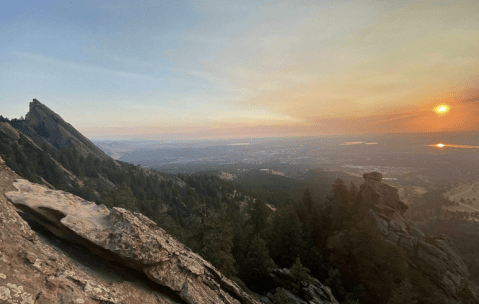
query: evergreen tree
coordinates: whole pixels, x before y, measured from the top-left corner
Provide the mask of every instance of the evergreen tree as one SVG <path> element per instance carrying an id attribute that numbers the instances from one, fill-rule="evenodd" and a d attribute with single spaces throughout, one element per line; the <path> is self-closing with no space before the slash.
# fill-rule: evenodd
<path id="1" fill-rule="evenodd" d="M 271 209 L 263 202 L 258 199 L 253 202 L 252 207 L 250 211 L 250 217 L 246 223 L 248 225 L 252 227 L 252 235 L 261 234 L 264 238 L 264 234 L 268 225 L 268 220 L 271 213 Z"/>
<path id="2" fill-rule="evenodd" d="M 287 268 L 291 267 L 294 264 L 295 258 L 303 252 L 305 248 L 305 243 L 303 239 L 303 230 L 302 225 L 297 216 L 294 210 L 290 205 L 282 210 L 278 210 L 273 220 L 272 234 L 269 240 L 269 246 L 272 258 L 280 267 Z"/>
<path id="3" fill-rule="evenodd" d="M 131 189 L 125 184 L 117 185 L 116 187 L 101 194 L 100 203 L 101 203 L 110 208 L 115 207 L 120 207 L 132 211 L 139 211 L 137 205 L 137 200 L 134 195 Z"/>
<path id="4" fill-rule="evenodd" d="M 287 293 L 285 289 L 283 288 L 276 288 L 276 291 L 273 296 L 274 300 L 273 299 L 273 304 L 292 304 L 291 301 L 291 299 L 289 298 Z"/>
<path id="5" fill-rule="evenodd" d="M 255 290 L 261 290 L 264 282 L 263 280 L 268 276 L 270 270 L 277 268 L 276 264 L 273 261 L 269 256 L 269 252 L 267 248 L 266 244 L 261 238 L 259 234 L 258 234 L 253 237 L 249 246 L 248 251 L 244 260 L 241 266 L 240 278 L 249 286 Z"/>

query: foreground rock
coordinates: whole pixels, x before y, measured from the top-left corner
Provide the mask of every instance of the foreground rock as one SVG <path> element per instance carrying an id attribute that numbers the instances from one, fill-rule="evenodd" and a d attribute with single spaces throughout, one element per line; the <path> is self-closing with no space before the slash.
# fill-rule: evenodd
<path id="1" fill-rule="evenodd" d="M 173 293 L 154 284 L 149 284 L 149 280 L 138 275 L 136 271 L 106 263 L 102 264 L 101 258 L 94 261 L 95 257 L 86 255 L 83 251 L 78 255 L 91 263 L 95 262 L 94 267 L 88 267 L 88 263 L 78 261 L 71 255 L 61 250 L 62 242 L 48 239 L 39 234 L 37 235 L 19 215 L 13 205 L 5 198 L 4 193 L 16 189 L 11 185 L 18 176 L 6 166 L 0 157 L 0 303 L 39 304 L 82 303 L 86 304 L 101 303 L 118 303 L 129 304 L 146 303 L 159 304 L 182 303 L 181 299 Z M 72 244 L 63 244 L 73 253 L 82 249 L 70 248 Z M 99 269 L 100 265 L 108 268 L 103 271 Z"/>
<path id="2" fill-rule="evenodd" d="M 124 209 L 118 208 L 109 209 L 102 205 L 98 205 L 62 191 L 50 190 L 22 179 L 16 179 L 12 185 L 19 191 L 10 191 L 4 195 L 17 207 L 29 214 L 42 226 L 61 238 L 81 245 L 103 258 L 119 263 L 144 274 L 152 281 L 159 285 L 167 288 L 173 292 L 186 303 L 257 303 L 233 282 L 226 278 L 209 263 L 172 237 L 146 217 L 138 213 L 132 213 Z"/>
<path id="3" fill-rule="evenodd" d="M 377 172 L 364 174 L 365 181 L 359 190 L 363 206 L 367 206 L 375 219 L 379 231 L 386 240 L 403 248 L 407 252 L 409 266 L 420 271 L 433 282 L 436 288 L 435 292 L 439 297 L 442 303 L 479 303 L 478 299 L 471 293 L 468 284 L 468 270 L 463 260 L 450 240 L 444 235 L 428 237 L 412 223 L 403 219 L 403 214 L 409 208 L 399 198 L 397 189 L 381 182 L 382 178 L 381 174 Z"/>

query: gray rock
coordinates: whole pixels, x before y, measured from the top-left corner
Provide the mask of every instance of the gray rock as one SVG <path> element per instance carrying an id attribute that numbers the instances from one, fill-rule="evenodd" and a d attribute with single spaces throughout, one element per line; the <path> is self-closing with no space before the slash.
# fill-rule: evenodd
<path id="1" fill-rule="evenodd" d="M 291 300 L 291 303 L 300 303 L 323 304 L 336 304 L 338 303 L 332 294 L 331 289 L 320 282 L 316 279 L 313 279 L 311 283 L 303 282 L 299 282 L 299 291 L 297 295 L 292 293 L 287 290 L 293 290 L 293 284 L 294 280 L 292 275 L 288 269 L 275 269 L 270 272 L 270 276 L 273 280 L 277 286 L 281 287 L 286 289 L 288 296 Z"/>
<path id="2" fill-rule="evenodd" d="M 14 128 L 9 124 L 5 122 L 0 122 L 0 135 L 5 136 L 5 141 L 10 143 L 17 142 L 22 134 L 26 140 L 23 148 L 30 150 L 33 150 L 40 154 L 44 153 L 40 147 L 30 138 Z M 71 187 L 74 183 L 82 183 L 76 176 L 66 169 L 58 162 L 49 156 L 51 155 L 46 155 L 46 157 L 50 158 L 52 162 L 56 165 L 57 170 L 61 172 L 65 173 L 66 178 L 65 182 Z M 51 189 L 54 186 L 51 185 L 42 178 L 41 179 L 43 184 L 48 185 Z"/>
<path id="3" fill-rule="evenodd" d="M 138 213 L 133 213 L 121 208 L 114 208 L 110 210 L 105 206 L 86 201 L 66 192 L 47 189 L 22 179 L 17 179 L 13 184 L 18 191 L 10 191 L 4 195 L 16 206 L 23 211 L 29 214 L 41 225 L 59 237 L 79 244 L 105 259 L 111 260 L 143 273 L 152 281 L 159 285 L 166 287 L 175 293 L 186 303 L 240 303 L 244 304 L 257 303 L 235 283 L 225 277 L 209 263 L 172 237 L 148 218 Z"/>
<path id="4" fill-rule="evenodd" d="M 262 297 L 258 300 L 261 302 L 265 304 L 273 304 L 273 302 L 271 302 L 271 300 L 267 297 Z"/>
<path id="5" fill-rule="evenodd" d="M 363 177 L 366 181 L 371 180 L 378 181 L 376 182 L 381 182 L 382 180 L 382 174 L 379 172 L 373 172 L 369 173 L 365 173 L 364 172 Z"/>
<path id="6" fill-rule="evenodd" d="M 450 240 L 445 235 L 427 237 L 416 225 L 404 219 L 403 214 L 408 209 L 407 205 L 400 201 L 397 189 L 378 181 L 374 172 L 365 175 L 365 182 L 360 188 L 359 192 L 362 198 L 362 205 L 370 208 L 369 213 L 376 219 L 377 228 L 386 240 L 403 248 L 408 255 L 408 262 L 409 266 L 418 270 L 425 276 L 429 278 L 436 288 L 435 292 L 440 298 L 441 303 L 475 303 L 479 303 L 479 299 L 464 299 L 462 295 L 468 284 L 468 270 L 463 260 Z M 332 238 L 328 244 L 334 247 L 341 246 Z"/>
<path id="7" fill-rule="evenodd" d="M 72 148 L 77 150 L 85 157 L 90 154 L 101 159 L 108 159 L 109 157 L 100 149 L 68 123 L 64 121 L 61 117 L 36 99 L 32 99 L 34 100 L 29 104 L 30 108 L 29 112 L 25 115 L 25 121 L 22 125 L 21 131 L 29 137 L 47 142 L 58 149 L 65 148 Z"/>

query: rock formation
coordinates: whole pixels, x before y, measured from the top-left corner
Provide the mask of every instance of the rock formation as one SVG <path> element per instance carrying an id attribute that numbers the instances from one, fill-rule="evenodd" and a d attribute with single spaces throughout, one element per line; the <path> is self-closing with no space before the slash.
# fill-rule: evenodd
<path id="1" fill-rule="evenodd" d="M 17 144 L 23 145 L 20 149 L 37 152 L 40 155 L 45 154 L 45 157 L 49 158 L 59 172 L 63 172 L 66 184 L 70 186 L 74 183 L 82 183 L 74 174 L 63 167 L 59 162 L 55 160 L 49 155 L 44 153 L 41 147 L 36 144 L 32 139 L 25 135 L 21 132 L 13 127 L 8 123 L 4 122 L 0 122 L 0 142 L 4 145 L 10 145 L 10 147 Z M 42 179 L 41 178 L 42 183 L 49 186 L 49 187 L 54 188 L 49 183 Z M 21 144 L 20 138 L 24 139 Z"/>
<path id="2" fill-rule="evenodd" d="M 102 258 L 127 267 L 134 272 L 143 273 L 160 288 L 164 288 L 172 293 L 181 303 L 257 303 L 236 284 L 225 277 L 210 264 L 168 234 L 145 216 L 119 208 L 109 209 L 102 205 L 97 205 L 65 192 L 48 189 L 21 179 L 16 179 L 7 189 L 16 191 L 9 191 L 5 195 L 15 206 L 31 216 L 38 223 L 62 239 L 81 245 Z M 69 266 L 60 272 L 49 268 L 55 268 L 60 258 L 56 253 L 54 262 L 40 250 L 32 248 L 25 258 L 33 264 L 25 266 L 36 269 L 36 265 L 48 269 L 48 273 L 38 270 L 38 274 L 48 281 L 42 288 L 48 288 L 49 280 L 57 281 L 62 280 L 71 285 L 73 290 L 80 289 L 75 296 L 87 303 L 84 296 L 90 296 L 88 302 L 99 298 L 92 298 L 88 292 L 97 293 L 112 303 L 125 302 L 117 292 L 118 288 L 127 288 L 122 285 L 111 289 L 99 282 L 78 274 L 78 270 L 74 270 Z M 11 205 L 4 201 L 3 203 L 9 211 L 8 218 L 12 218 L 19 227 L 11 232 L 4 218 L 0 217 L 0 225 L 5 225 L 7 233 L 15 232 L 23 242 L 38 242 L 35 235 L 24 221 L 19 218 Z M 3 286 L 0 277 L 0 300 L 7 293 L 11 297 L 21 282 L 25 288 L 25 281 L 19 277 L 15 281 Z M 151 291 L 150 298 L 154 294 L 156 298 L 150 303 L 170 303 L 171 297 L 162 297 Z M 27 293 L 33 298 L 42 294 L 39 288 L 30 288 Z M 3 245 L 4 234 L 0 245 L 0 252 L 6 250 Z M 43 251 L 53 252 L 43 245 Z M 9 176 L 10 184 L 14 177 Z M 9 276 L 14 272 L 8 270 Z M 146 299 L 140 302 L 149 303 Z M 62 261 L 62 265 L 69 264 Z M 57 294 L 57 298 L 64 296 Z M 11 239 L 6 243 L 15 241 Z M 129 283 L 128 288 L 133 288 Z"/>
<path id="3" fill-rule="evenodd" d="M 275 285 L 285 289 L 287 297 L 289 298 L 290 303 L 305 304 L 338 304 L 338 303 L 332 294 L 330 288 L 320 283 L 317 279 L 313 279 L 311 283 L 303 282 L 299 282 L 299 289 L 296 295 L 288 291 L 294 289 L 293 284 L 294 280 L 292 275 L 288 269 L 275 269 L 270 272 L 270 276 Z M 273 302 L 274 298 L 272 293 L 268 293 L 266 297 L 259 298 L 263 303 L 268 304 Z"/>
<path id="4" fill-rule="evenodd" d="M 90 262 L 95 262 L 94 267 L 87 267 L 88 263 L 78 261 L 72 258 L 72 254 L 66 253 L 62 248 L 67 248 L 71 253 L 79 252 L 81 248 L 71 248 L 71 244 L 65 243 L 58 240 L 51 240 L 39 234 L 37 235 L 19 215 L 16 209 L 5 197 L 4 193 L 15 189 L 12 185 L 13 181 L 19 177 L 5 165 L 4 161 L 0 157 L 0 303 L 39 304 L 82 303 L 86 304 L 101 303 L 122 303 L 126 304 L 149 303 L 161 304 L 184 303 L 177 295 L 170 291 L 157 285 L 152 286 L 147 278 L 143 278 L 134 271 L 111 264 L 101 264 L 102 260 L 96 262 L 94 256 L 88 256 L 86 252 L 80 252 L 79 256 Z M 103 271 L 99 265 L 106 267 Z"/>
<path id="5" fill-rule="evenodd" d="M 65 148 L 70 148 L 78 150 L 85 158 L 89 154 L 101 159 L 107 159 L 108 157 L 105 153 L 84 136 L 71 125 L 63 120 L 60 116 L 34 98 L 33 101 L 29 104 L 30 109 L 25 118 L 25 122 L 22 123 L 21 131 L 29 137 L 35 140 L 44 140 L 58 149 Z"/>
<path id="6" fill-rule="evenodd" d="M 416 226 L 403 218 L 403 214 L 409 208 L 399 198 L 397 189 L 381 182 L 383 176 L 377 172 L 364 174 L 365 183 L 360 187 L 359 193 L 362 198 L 362 206 L 367 206 L 376 221 L 378 230 L 386 240 L 403 248 L 407 253 L 409 266 L 420 271 L 435 284 L 437 294 L 443 303 L 479 303 L 477 299 L 468 291 L 468 270 L 463 260 L 450 240 L 444 235 L 428 237 Z"/>

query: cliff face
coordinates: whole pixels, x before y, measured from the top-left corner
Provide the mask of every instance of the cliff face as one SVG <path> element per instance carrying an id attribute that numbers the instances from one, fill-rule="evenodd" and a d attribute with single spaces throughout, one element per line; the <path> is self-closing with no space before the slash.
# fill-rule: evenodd
<path id="1" fill-rule="evenodd" d="M 107 159 L 108 157 L 104 152 L 97 147 L 89 140 L 68 123 L 63 120 L 60 116 L 34 98 L 33 101 L 29 104 L 30 108 L 29 112 L 27 113 L 21 130 L 24 134 L 33 139 L 43 139 L 58 149 L 65 148 L 70 148 L 78 150 L 83 156 L 88 156 L 89 153 L 98 158 Z"/>
<path id="2" fill-rule="evenodd" d="M 226 278 L 209 263 L 180 243 L 143 215 L 118 208 L 109 209 L 84 200 L 66 192 L 48 189 L 21 179 L 0 160 L 0 303 L 107 303 L 252 303 L 258 303 L 233 282 Z M 30 223 L 46 233 L 37 235 L 19 215 L 12 202 L 24 212 L 24 217 L 33 219 Z"/>
<path id="3" fill-rule="evenodd" d="M 5 145 L 12 147 L 17 144 L 21 145 L 20 149 L 37 152 L 39 154 L 44 154 L 54 165 L 58 172 L 62 172 L 65 179 L 66 184 L 70 186 L 75 182 L 80 183 L 82 182 L 71 172 L 66 169 L 58 162 L 43 152 L 42 148 L 37 145 L 31 138 L 26 136 L 21 132 L 14 128 L 8 123 L 4 122 L 0 122 L 0 146 Z M 42 179 L 41 182 L 51 188 L 54 188 L 49 183 Z M 21 136 L 24 139 L 22 143 L 20 143 Z M 3 152 L 1 148 L 0 147 L 0 152 Z"/>
<path id="4" fill-rule="evenodd" d="M 381 182 L 383 177 L 379 172 L 364 174 L 365 183 L 359 188 L 363 206 L 369 207 L 369 212 L 376 221 L 378 230 L 386 240 L 403 248 L 407 253 L 409 267 L 420 271 L 424 276 L 428 277 L 435 286 L 435 292 L 441 299 L 442 303 L 479 303 L 479 299 L 475 298 L 469 291 L 467 267 L 451 241 L 444 235 L 427 237 L 416 225 L 402 218 L 408 207 L 399 198 L 397 189 Z"/>

